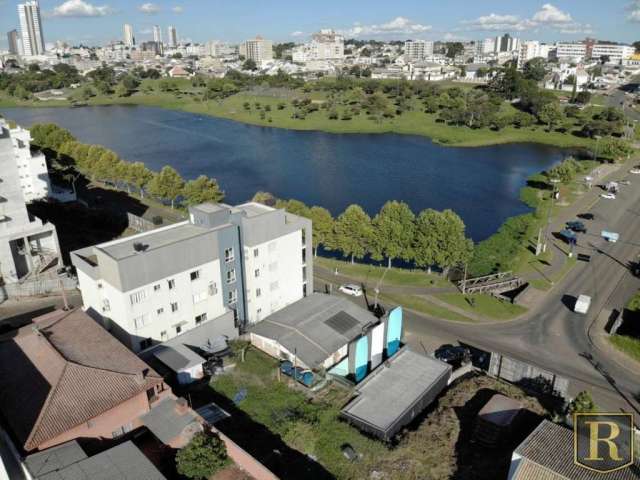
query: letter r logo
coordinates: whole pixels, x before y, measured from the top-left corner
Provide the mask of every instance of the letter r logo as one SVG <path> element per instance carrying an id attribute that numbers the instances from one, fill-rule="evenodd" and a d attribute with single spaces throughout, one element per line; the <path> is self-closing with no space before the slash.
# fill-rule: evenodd
<path id="1" fill-rule="evenodd" d="M 586 414 L 579 413 L 574 415 L 574 459 L 576 464 L 588 469 L 603 473 L 610 472 L 630 466 L 634 461 L 634 454 L 633 443 L 634 439 L 633 422 L 633 414 L 608 413 Z"/>

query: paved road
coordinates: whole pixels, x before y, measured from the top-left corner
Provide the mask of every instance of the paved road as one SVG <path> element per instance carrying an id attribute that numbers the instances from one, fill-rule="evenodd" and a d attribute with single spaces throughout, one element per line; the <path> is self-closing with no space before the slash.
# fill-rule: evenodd
<path id="1" fill-rule="evenodd" d="M 603 308 L 621 308 L 629 293 L 640 287 L 640 281 L 630 276 L 627 266 L 628 262 L 637 258 L 640 248 L 640 176 L 627 175 L 633 185 L 624 187 L 616 200 L 599 200 L 591 210 L 597 219 L 588 223 L 589 233 L 580 237 L 577 252 L 590 254 L 593 259 L 588 263 L 580 262 L 541 302 L 520 319 L 512 322 L 488 324 L 454 323 L 407 311 L 405 318 L 405 327 L 408 343 L 419 347 L 423 346 L 429 351 L 445 342 L 461 341 L 523 360 L 572 379 L 572 393 L 588 388 L 601 408 L 613 411 L 635 411 L 640 419 L 640 370 L 611 357 L 610 352 L 604 351 L 593 341 L 596 332 L 592 326 Z M 587 316 L 572 313 L 572 301 L 581 293 L 593 297 L 591 308 Z M 621 240 L 615 244 L 606 243 L 598 234 L 604 228 L 620 233 Z M 318 279 L 318 287 L 325 281 Z"/>
<path id="2" fill-rule="evenodd" d="M 640 121 L 640 113 L 630 108 L 631 98 L 625 94 L 640 83 L 640 75 L 639 75 L 632 78 L 631 82 L 611 90 L 611 94 L 607 96 L 607 105 L 620 108 L 625 104 L 624 113 L 630 118 L 635 121 Z"/>

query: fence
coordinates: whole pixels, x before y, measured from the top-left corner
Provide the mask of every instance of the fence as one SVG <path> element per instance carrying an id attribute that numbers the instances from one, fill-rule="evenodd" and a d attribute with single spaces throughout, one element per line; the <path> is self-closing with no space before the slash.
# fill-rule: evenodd
<path id="1" fill-rule="evenodd" d="M 64 277 L 54 278 L 49 277 L 45 278 L 36 278 L 25 282 L 21 284 L 17 283 L 13 283 L 0 286 L 0 302 L 8 299 L 6 298 L 40 296 L 60 292 L 62 287 L 66 290 L 72 290 L 77 288 L 78 283 L 76 277 Z"/>
<path id="2" fill-rule="evenodd" d="M 152 230 L 158 227 L 154 223 L 148 220 L 128 212 L 127 215 L 128 227 L 140 233 Z"/>

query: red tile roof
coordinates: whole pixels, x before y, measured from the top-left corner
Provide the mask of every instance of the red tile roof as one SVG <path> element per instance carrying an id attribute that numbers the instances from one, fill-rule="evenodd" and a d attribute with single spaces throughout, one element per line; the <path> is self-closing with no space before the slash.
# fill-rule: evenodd
<path id="1" fill-rule="evenodd" d="M 33 450 L 43 443 L 111 409 L 162 382 L 162 378 L 80 309 L 69 312 L 57 311 L 34 319 L 34 323 L 0 337 L 0 408 L 12 430 L 27 450 Z"/>

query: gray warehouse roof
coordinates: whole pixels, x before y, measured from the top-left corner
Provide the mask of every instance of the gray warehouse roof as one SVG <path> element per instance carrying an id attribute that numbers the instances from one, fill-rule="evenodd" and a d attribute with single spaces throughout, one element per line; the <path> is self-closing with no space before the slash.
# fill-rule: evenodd
<path id="1" fill-rule="evenodd" d="M 26 458 L 25 463 L 30 473 L 34 476 L 35 480 L 164 480 L 165 478 L 134 444 L 130 440 L 89 458 L 75 440 L 50 449 L 30 455 Z"/>
<path id="2" fill-rule="evenodd" d="M 422 355 L 404 347 L 400 352 L 373 371 L 357 388 L 358 396 L 342 410 L 342 415 L 363 429 L 388 440 L 404 425 L 408 423 L 436 398 L 446 386 L 451 373 L 451 366 L 433 358 Z"/>
<path id="3" fill-rule="evenodd" d="M 161 442 L 168 444 L 180 436 L 189 428 L 200 428 L 195 413 L 189 409 L 184 413 L 179 413 L 177 400 L 172 397 L 165 397 L 152 408 L 149 412 L 142 416 L 142 422 Z"/>
<path id="4" fill-rule="evenodd" d="M 172 346 L 159 345 L 157 349 L 152 353 L 156 358 L 175 372 L 190 368 L 194 366 L 203 364 L 205 359 L 183 344 L 177 344 Z"/>
<path id="5" fill-rule="evenodd" d="M 341 297 L 315 293 L 292 304 L 266 318 L 250 328 L 249 332 L 277 341 L 290 352 L 296 354 L 300 361 L 311 368 L 319 366 L 331 355 L 362 334 L 364 326 L 377 322 L 376 318 L 367 311 L 346 299 Z"/>

